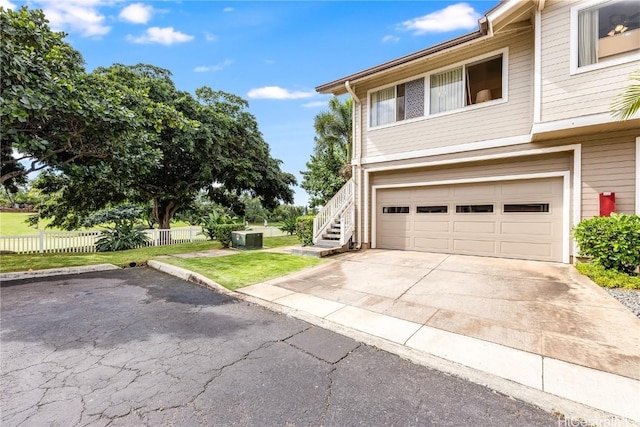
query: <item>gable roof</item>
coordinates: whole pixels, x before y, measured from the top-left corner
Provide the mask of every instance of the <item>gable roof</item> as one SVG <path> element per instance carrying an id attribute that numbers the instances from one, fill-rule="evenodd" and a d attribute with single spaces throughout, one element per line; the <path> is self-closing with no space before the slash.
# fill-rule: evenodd
<path id="1" fill-rule="evenodd" d="M 316 91 L 323 94 L 341 95 L 347 93 L 345 83 L 353 84 L 392 70 L 410 63 L 421 60 L 440 52 L 462 46 L 484 37 L 490 37 L 495 33 L 494 28 L 500 31 L 507 31 L 510 25 L 527 20 L 534 5 L 541 9 L 544 4 L 544 0 L 501 0 L 499 4 L 488 11 L 478 21 L 478 30 L 413 53 L 407 55 L 321 85 L 316 87 Z"/>

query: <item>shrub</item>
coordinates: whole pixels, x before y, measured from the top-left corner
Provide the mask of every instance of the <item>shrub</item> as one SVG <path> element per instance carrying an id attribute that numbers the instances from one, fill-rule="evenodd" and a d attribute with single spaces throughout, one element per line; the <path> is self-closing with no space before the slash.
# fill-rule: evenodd
<path id="1" fill-rule="evenodd" d="M 294 216 L 291 216 L 284 218 L 282 226 L 279 227 L 280 230 L 289 234 L 289 235 L 293 235 L 296 231 L 297 219 L 298 218 Z"/>
<path id="2" fill-rule="evenodd" d="M 231 242 L 231 235 L 232 231 L 240 231 L 245 230 L 245 226 L 242 224 L 217 224 L 210 227 L 206 232 L 203 226 L 203 233 L 211 240 L 217 240 L 221 244 L 223 248 L 228 248 Z"/>
<path id="3" fill-rule="evenodd" d="M 314 216 L 308 215 L 304 216 L 296 217 L 296 226 L 295 231 L 298 237 L 299 242 L 303 246 L 309 246 L 313 245 L 313 224 Z"/>
<path id="4" fill-rule="evenodd" d="M 231 242 L 231 232 L 244 230 L 245 228 L 244 224 L 241 224 L 239 218 L 234 217 L 214 211 L 200 220 L 203 234 L 210 240 L 217 240 L 221 244 L 223 248 L 228 248 Z"/>
<path id="5" fill-rule="evenodd" d="M 595 263 L 599 264 L 606 269 L 611 269 L 632 275 L 640 263 L 640 216 L 619 214 L 612 213 L 610 217 L 595 217 L 581 221 L 574 229 L 573 233 L 579 246 L 581 255 L 592 258 Z"/>
<path id="6" fill-rule="evenodd" d="M 144 227 L 139 225 L 135 226 L 131 224 L 120 224 L 103 232 L 100 237 L 96 242 L 96 251 L 101 252 L 118 251 L 139 248 L 147 245 L 150 239 L 144 231 Z"/>
<path id="7" fill-rule="evenodd" d="M 610 288 L 636 289 L 640 290 L 640 276 L 636 275 L 631 275 L 613 270 L 608 270 L 599 264 L 587 263 L 578 263 L 575 266 L 578 271 L 589 278 L 601 287 Z"/>
<path id="8" fill-rule="evenodd" d="M 96 242 L 96 251 L 101 252 L 118 251 L 138 248 L 147 245 L 150 239 L 144 231 L 144 226 L 136 224 L 140 219 L 143 208 L 139 206 L 129 204 L 125 204 L 108 209 L 96 212 L 89 216 L 85 223 L 86 226 L 90 227 L 101 224 L 105 225 L 107 229 Z"/>

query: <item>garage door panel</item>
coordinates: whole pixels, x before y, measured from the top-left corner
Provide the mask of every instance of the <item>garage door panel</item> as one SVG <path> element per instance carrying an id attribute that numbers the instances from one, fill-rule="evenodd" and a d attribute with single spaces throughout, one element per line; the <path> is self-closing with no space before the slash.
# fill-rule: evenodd
<path id="1" fill-rule="evenodd" d="M 452 194 L 455 200 L 470 198 L 475 200 L 481 198 L 493 199 L 497 192 L 496 185 L 487 184 L 486 185 L 460 186 L 454 187 Z"/>
<path id="2" fill-rule="evenodd" d="M 533 180 L 529 182 L 525 181 L 520 181 L 511 183 L 507 183 L 501 186 L 501 194 L 505 196 L 510 196 L 514 195 L 519 196 L 524 196 L 529 198 L 534 197 L 537 195 L 545 195 L 557 193 L 563 189 L 553 181 L 542 182 L 538 180 Z"/>
<path id="3" fill-rule="evenodd" d="M 439 187 L 423 188 L 424 187 L 413 190 L 412 195 L 412 200 L 445 200 L 450 199 L 451 189 L 447 187 Z"/>
<path id="4" fill-rule="evenodd" d="M 501 234 L 506 235 L 522 235 L 545 236 L 553 236 L 553 224 L 548 222 L 501 222 Z"/>
<path id="5" fill-rule="evenodd" d="M 457 239 L 453 238 L 453 250 L 463 253 L 479 254 L 490 255 L 496 255 L 496 248 L 497 242 L 492 240 L 484 240 L 462 239 Z"/>
<path id="6" fill-rule="evenodd" d="M 477 220 L 478 221 L 455 221 L 454 226 L 454 232 L 459 233 L 467 233 L 490 234 L 495 234 L 496 230 L 496 222 L 494 221 L 490 222 L 485 220 L 481 221 Z"/>
<path id="7" fill-rule="evenodd" d="M 392 236 L 383 236 L 385 244 L 385 248 L 392 249 L 397 249 L 406 250 L 410 245 L 410 237 Z"/>
<path id="8" fill-rule="evenodd" d="M 551 258 L 554 246 L 550 243 L 531 242 L 513 241 L 502 241 L 500 244 L 501 253 L 507 253 L 513 256 L 528 258 L 534 257 L 539 258 Z"/>
<path id="9" fill-rule="evenodd" d="M 562 261 L 563 233 L 563 180 L 559 178 L 554 178 L 422 187 L 378 190 L 377 214 L 377 246 L 383 248 L 416 250 L 556 261 Z M 381 214 L 384 206 L 408 206 L 409 213 L 395 214 Z M 493 213 L 487 213 L 471 210 L 482 208 L 476 205 L 493 205 Z M 455 213 L 458 205 L 465 207 L 466 212 Z"/>
<path id="10" fill-rule="evenodd" d="M 450 244 L 450 240 L 448 237 L 438 238 L 433 238 L 415 237 L 415 249 L 425 251 L 447 251 L 451 250 Z"/>
<path id="11" fill-rule="evenodd" d="M 421 220 L 415 222 L 414 227 L 414 231 L 418 233 L 423 232 L 436 232 L 434 233 L 443 232 L 448 233 L 451 229 L 451 225 L 449 221 L 425 221 Z"/>

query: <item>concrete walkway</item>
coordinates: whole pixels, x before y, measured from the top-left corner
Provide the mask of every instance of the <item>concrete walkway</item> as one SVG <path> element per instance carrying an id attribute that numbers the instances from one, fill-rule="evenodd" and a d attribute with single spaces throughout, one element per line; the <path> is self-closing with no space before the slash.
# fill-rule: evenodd
<path id="1" fill-rule="evenodd" d="M 408 348 L 444 359 L 636 421 L 640 421 L 640 320 L 625 307 L 569 265 L 529 261 L 402 251 L 370 250 L 336 256 L 332 261 L 310 270 L 238 290 L 242 293 L 260 300 L 310 314 L 331 323 L 359 331 Z"/>

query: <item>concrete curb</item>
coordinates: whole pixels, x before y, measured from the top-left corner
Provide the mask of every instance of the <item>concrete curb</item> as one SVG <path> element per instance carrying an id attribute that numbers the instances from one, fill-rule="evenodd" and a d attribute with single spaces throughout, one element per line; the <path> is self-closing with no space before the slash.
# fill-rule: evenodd
<path id="1" fill-rule="evenodd" d="M 54 276 L 78 274 L 92 272 L 96 272 L 114 270 L 118 270 L 121 268 L 111 264 L 96 264 L 98 265 L 93 265 L 73 267 L 68 267 L 48 269 L 30 271 L 12 272 L 0 274 L 0 281 L 7 281 L 47 277 Z"/>
<path id="2" fill-rule="evenodd" d="M 154 260 L 148 260 L 147 266 L 159 271 L 202 286 L 210 288 L 225 295 L 238 297 L 237 293 L 232 291 L 198 273 L 193 272 L 189 270 L 158 261 Z"/>

